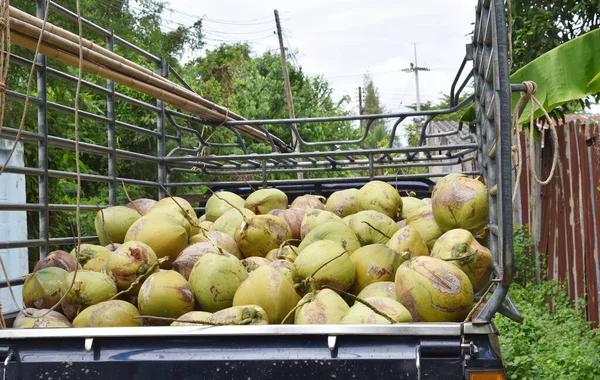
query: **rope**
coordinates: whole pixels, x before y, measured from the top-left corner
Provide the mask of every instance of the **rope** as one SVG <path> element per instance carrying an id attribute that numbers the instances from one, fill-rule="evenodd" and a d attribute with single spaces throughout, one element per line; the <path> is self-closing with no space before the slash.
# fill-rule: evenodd
<path id="1" fill-rule="evenodd" d="M 79 262 L 80 257 L 81 233 L 80 207 L 81 205 L 81 173 L 79 155 L 79 102 L 82 78 L 83 55 L 82 40 L 82 29 L 83 29 L 80 10 L 80 0 L 76 0 L 77 19 L 78 23 L 79 41 L 79 55 L 78 78 L 76 90 L 74 109 L 75 149 L 75 154 L 77 181 L 76 210 L 76 225 L 77 229 L 76 252 L 76 262 Z M 57 303 L 52 306 L 49 310 L 40 317 L 41 318 L 45 316 L 58 307 L 72 290 L 76 281 L 78 270 L 78 266 L 73 270 L 74 274 L 68 289 L 61 297 Z M 40 40 L 43 33 L 40 33 Z M 49 4 L 50 0 L 46 3 Z"/>
<path id="2" fill-rule="evenodd" d="M 9 15 L 10 1 L 8 0 L 3 0 L 0 5 L 0 51 L 3 53 L 0 53 L 0 133 L 1 135 L 3 125 L 5 105 L 5 97 L 7 88 L 7 77 L 10 60 L 10 47 L 11 47 Z"/>
<path id="3" fill-rule="evenodd" d="M 535 96 L 537 89 L 537 85 L 532 81 L 526 81 L 522 83 L 526 88 L 526 92 L 522 92 L 514 111 L 512 121 L 514 135 L 513 136 L 513 141 L 516 134 L 516 146 L 517 144 L 515 165 L 517 168 L 517 173 L 513 192 L 512 203 L 514 208 L 514 206 L 522 172 L 521 148 L 520 135 L 522 131 L 522 126 L 519 122 L 519 117 L 527 104 L 531 102 L 530 113 L 530 119 L 529 158 L 529 168 L 537 184 L 546 185 L 552 180 L 558 161 L 558 136 L 555 123 Z M 547 120 L 547 124 L 543 127 L 542 131 L 545 129 L 550 129 L 554 143 L 553 152 L 552 164 L 550 172 L 547 178 L 543 181 L 539 179 L 535 167 L 535 154 L 534 143 L 535 111 L 536 107 L 543 111 L 544 116 Z"/>

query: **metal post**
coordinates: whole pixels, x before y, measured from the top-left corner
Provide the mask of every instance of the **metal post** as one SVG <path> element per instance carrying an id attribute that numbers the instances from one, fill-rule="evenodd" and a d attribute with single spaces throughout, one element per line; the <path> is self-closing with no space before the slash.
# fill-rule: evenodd
<path id="1" fill-rule="evenodd" d="M 416 47 L 416 43 L 413 44 L 414 48 L 415 67 L 414 74 L 415 72 L 416 92 L 416 102 L 417 100 L 416 108 L 417 112 L 420 112 L 421 110 L 420 96 L 419 87 L 418 73 L 419 71 L 418 67 Z"/>
<path id="2" fill-rule="evenodd" d="M 107 80 L 106 85 L 107 88 L 110 92 L 106 99 L 107 105 L 107 118 L 112 121 L 107 125 L 107 132 L 108 148 L 112 151 L 108 155 L 108 176 L 114 179 L 108 183 L 109 193 L 109 205 L 114 207 L 117 203 L 116 160 L 116 146 L 115 123 L 114 125 L 115 117 L 115 86 L 113 80 Z M 106 38 L 106 45 L 108 50 L 112 52 L 114 49 L 114 33 Z"/>
<path id="3" fill-rule="evenodd" d="M 162 100 L 157 100 L 157 107 L 160 109 L 157 112 L 157 131 L 160 135 L 157 140 L 157 155 L 160 160 L 164 159 L 166 153 L 165 146 L 166 142 L 165 135 L 166 135 L 165 128 L 165 104 Z M 161 160 L 158 164 L 157 182 L 161 185 L 165 185 L 167 181 L 167 176 L 166 163 Z M 166 77 L 168 76 L 168 64 L 163 57 L 160 62 L 157 62 L 156 70 L 161 76 Z M 158 193 L 158 198 L 161 199 L 166 196 L 166 192 L 159 186 Z"/>
<path id="4" fill-rule="evenodd" d="M 358 93 L 359 111 L 359 115 L 362 115 L 363 111 L 362 98 L 362 87 L 359 86 L 358 89 Z"/>
<path id="5" fill-rule="evenodd" d="M 38 168 L 42 170 L 43 174 L 39 176 L 39 184 L 38 188 L 39 202 L 43 205 L 43 209 L 39 211 L 39 235 L 40 239 L 44 240 L 45 244 L 40 247 L 39 251 L 40 259 L 45 257 L 48 253 L 49 231 L 48 223 L 49 219 L 48 178 L 48 139 L 47 116 L 46 62 L 46 57 L 39 53 L 35 62 L 41 67 L 36 71 L 37 87 L 37 95 L 41 102 L 38 107 L 38 131 L 42 136 L 38 143 Z M 36 5 L 36 17 L 43 19 L 46 7 L 46 0 L 37 0 Z"/>
<path id="6" fill-rule="evenodd" d="M 274 10 L 276 25 L 277 32 L 280 48 L 281 57 L 282 63 L 282 68 L 284 80 L 284 84 L 286 99 L 288 106 L 289 112 L 289 116 L 291 119 L 295 119 L 295 113 L 291 89 L 291 85 L 288 71 L 282 32 L 280 22 L 278 10 Z M 300 152 L 300 147 L 299 142 L 294 132 L 296 129 L 296 124 L 292 123 L 293 129 L 291 132 L 292 143 L 295 152 Z M 304 173 L 300 172 L 296 174 L 298 179 L 303 179 L 303 174 Z"/>

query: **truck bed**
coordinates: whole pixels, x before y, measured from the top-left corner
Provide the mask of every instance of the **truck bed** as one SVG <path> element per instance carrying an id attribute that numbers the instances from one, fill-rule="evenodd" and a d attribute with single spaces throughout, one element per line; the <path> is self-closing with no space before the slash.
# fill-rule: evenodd
<path id="1" fill-rule="evenodd" d="M 0 358 L 4 363 L 9 354 L 9 364 L 5 366 L 7 379 L 103 379 L 211 379 L 301 379 L 312 378 L 369 379 L 390 377 L 396 379 L 463 379 L 466 370 L 502 370 L 502 363 L 494 326 L 489 324 L 479 326 L 468 323 L 412 323 L 390 326 L 358 325 L 301 326 L 285 325 L 258 326 L 103 328 L 77 329 L 10 330 L 0 331 Z"/>

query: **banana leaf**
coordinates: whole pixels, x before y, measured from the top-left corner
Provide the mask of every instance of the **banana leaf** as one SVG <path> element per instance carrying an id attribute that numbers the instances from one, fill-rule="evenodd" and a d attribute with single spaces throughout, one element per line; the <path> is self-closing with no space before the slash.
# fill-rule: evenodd
<path id="1" fill-rule="evenodd" d="M 517 71 L 510 76 L 510 83 L 517 84 L 526 81 L 534 81 L 538 87 L 536 97 L 548 112 L 563 104 L 600 92 L 600 29 L 596 29 L 561 45 L 540 56 Z M 529 121 L 530 106 L 527 106 L 523 112 L 519 121 L 521 124 Z M 467 122 L 474 120 L 474 106 L 464 114 L 462 119 Z M 520 93 L 512 93 L 512 110 L 520 97 Z M 535 117 L 539 117 L 543 114 L 541 110 L 536 110 Z"/>

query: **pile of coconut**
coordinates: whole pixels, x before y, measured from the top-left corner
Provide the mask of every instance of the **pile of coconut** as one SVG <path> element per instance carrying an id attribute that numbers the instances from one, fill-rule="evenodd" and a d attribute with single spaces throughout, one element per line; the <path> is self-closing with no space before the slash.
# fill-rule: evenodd
<path id="1" fill-rule="evenodd" d="M 207 203 L 205 216 L 198 218 L 192 206 L 180 197 L 169 197 L 161 200 L 139 199 L 125 206 L 108 207 L 98 212 L 95 223 L 100 245 L 83 244 L 70 252 L 54 251 L 39 262 L 23 286 L 23 302 L 27 309 L 15 320 L 14 327 L 24 328 L 168 325 L 231 325 L 292 323 L 299 324 L 380 324 L 418 322 L 462 322 L 474 306 L 474 294 L 487 288 L 494 266 L 494 259 L 485 245 L 488 217 L 488 189 L 484 183 L 460 174 L 450 174 L 437 183 L 430 199 L 402 196 L 397 189 L 382 181 L 372 181 L 361 188 L 338 191 L 327 198 L 311 195 L 301 196 L 288 205 L 288 197 L 282 191 L 270 188 L 255 191 L 245 199 L 226 190 L 212 194 Z"/>

